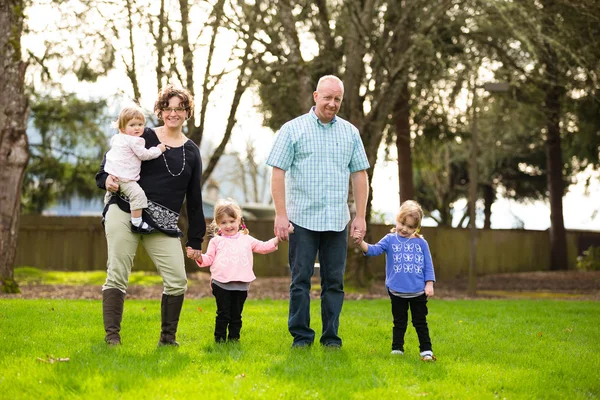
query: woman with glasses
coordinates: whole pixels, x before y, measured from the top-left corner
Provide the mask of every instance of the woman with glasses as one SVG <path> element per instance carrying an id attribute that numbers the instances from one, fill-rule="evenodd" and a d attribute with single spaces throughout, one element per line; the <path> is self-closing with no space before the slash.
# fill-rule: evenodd
<path id="1" fill-rule="evenodd" d="M 128 281 L 137 247 L 141 241 L 163 280 L 163 292 L 161 306 L 162 324 L 158 346 L 169 345 L 177 346 L 176 333 L 180 314 L 187 285 L 183 253 L 180 239 L 183 235 L 177 225 L 183 202 L 187 198 L 187 211 L 189 224 L 187 246 L 191 248 L 190 257 L 196 259 L 201 255 L 201 246 L 206 229 L 205 219 L 202 206 L 201 185 L 202 166 L 199 148 L 183 134 L 183 124 L 192 115 L 194 107 L 193 97 L 187 90 L 169 85 L 160 90 L 153 111 L 164 124 L 157 128 L 145 128 L 141 137 L 145 140 L 147 148 L 163 143 L 167 149 L 159 158 L 142 162 L 139 184 L 148 196 L 148 206 L 143 213 L 142 220 L 154 229 L 151 234 L 145 235 L 131 232 L 129 225 L 130 217 L 129 199 L 119 193 L 119 180 L 104 171 L 105 158 L 96 177 L 97 186 L 113 193 L 103 212 L 103 219 L 108 246 L 107 277 L 103 287 L 103 314 L 106 344 L 121 345 L 120 329 Z"/>

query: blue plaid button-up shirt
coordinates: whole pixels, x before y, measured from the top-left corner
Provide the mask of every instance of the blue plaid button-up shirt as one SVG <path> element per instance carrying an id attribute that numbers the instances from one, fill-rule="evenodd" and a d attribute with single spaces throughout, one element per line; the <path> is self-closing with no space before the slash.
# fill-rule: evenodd
<path id="1" fill-rule="evenodd" d="M 304 228 L 315 231 L 343 231 L 350 219 L 350 215 L 347 203 L 349 188 L 349 179 L 351 173 L 369 168 L 365 150 L 357 128 L 347 121 L 336 116 L 328 125 L 321 123 L 314 111 L 314 106 L 309 112 L 284 124 L 278 133 L 267 161 L 267 165 L 285 170 L 286 200 L 286 208 L 289 220 Z"/>

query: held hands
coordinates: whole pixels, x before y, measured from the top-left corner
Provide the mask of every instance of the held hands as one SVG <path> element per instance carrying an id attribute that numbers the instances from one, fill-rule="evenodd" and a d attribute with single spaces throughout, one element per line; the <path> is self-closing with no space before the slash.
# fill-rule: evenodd
<path id="1" fill-rule="evenodd" d="M 364 234 L 359 230 L 355 230 L 352 234 L 352 238 L 356 246 L 357 245 L 365 254 L 368 250 L 368 244 L 363 240 Z"/>
<path id="2" fill-rule="evenodd" d="M 202 261 L 202 251 L 193 249 L 191 247 L 187 246 L 186 249 L 186 253 L 187 257 L 200 263 L 201 265 Z"/>
<path id="3" fill-rule="evenodd" d="M 352 222 L 350 229 L 351 235 L 355 244 L 360 246 L 366 234 L 367 229 L 366 222 L 365 218 L 361 218 L 357 216 Z"/>
<path id="4" fill-rule="evenodd" d="M 290 223 L 289 222 L 288 231 L 287 229 L 288 235 L 289 238 L 289 235 L 294 233 L 294 228 L 292 224 Z M 276 235 L 275 239 L 277 239 L 276 242 L 276 244 L 280 244 L 278 243 L 281 242 L 281 238 L 280 240 Z"/>
<path id="5" fill-rule="evenodd" d="M 355 244 L 360 244 L 363 240 L 363 234 L 360 230 L 356 230 L 352 232 L 352 237 Z"/>
<path id="6" fill-rule="evenodd" d="M 163 153 L 166 151 L 167 147 L 162 143 L 161 143 L 156 146 L 156 147 L 160 149 Z"/>
<path id="7" fill-rule="evenodd" d="M 274 233 L 278 240 L 279 241 L 287 241 L 289 238 L 290 228 L 291 224 L 286 216 L 276 216 L 274 223 Z M 293 233 L 293 228 L 291 228 L 291 229 Z"/>

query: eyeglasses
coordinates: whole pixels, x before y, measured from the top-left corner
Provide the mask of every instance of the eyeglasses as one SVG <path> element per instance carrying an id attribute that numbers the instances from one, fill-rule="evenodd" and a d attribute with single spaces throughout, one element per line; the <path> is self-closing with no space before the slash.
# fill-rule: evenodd
<path id="1" fill-rule="evenodd" d="M 163 108 L 162 111 L 167 113 L 168 114 L 169 114 L 174 111 L 174 112 L 179 113 L 184 112 L 188 109 L 186 108 L 180 107 L 176 107 L 174 108 Z"/>

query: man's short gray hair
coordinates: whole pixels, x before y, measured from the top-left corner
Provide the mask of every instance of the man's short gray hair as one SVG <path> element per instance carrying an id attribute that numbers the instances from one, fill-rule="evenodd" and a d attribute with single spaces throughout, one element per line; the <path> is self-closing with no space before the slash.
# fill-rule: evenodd
<path id="1" fill-rule="evenodd" d="M 317 85 L 317 89 L 316 90 L 318 91 L 320 86 L 322 82 L 329 80 L 332 80 L 337 82 L 341 85 L 342 91 L 344 91 L 344 87 L 343 83 L 341 79 L 334 75 L 325 75 L 320 78 Z"/>

